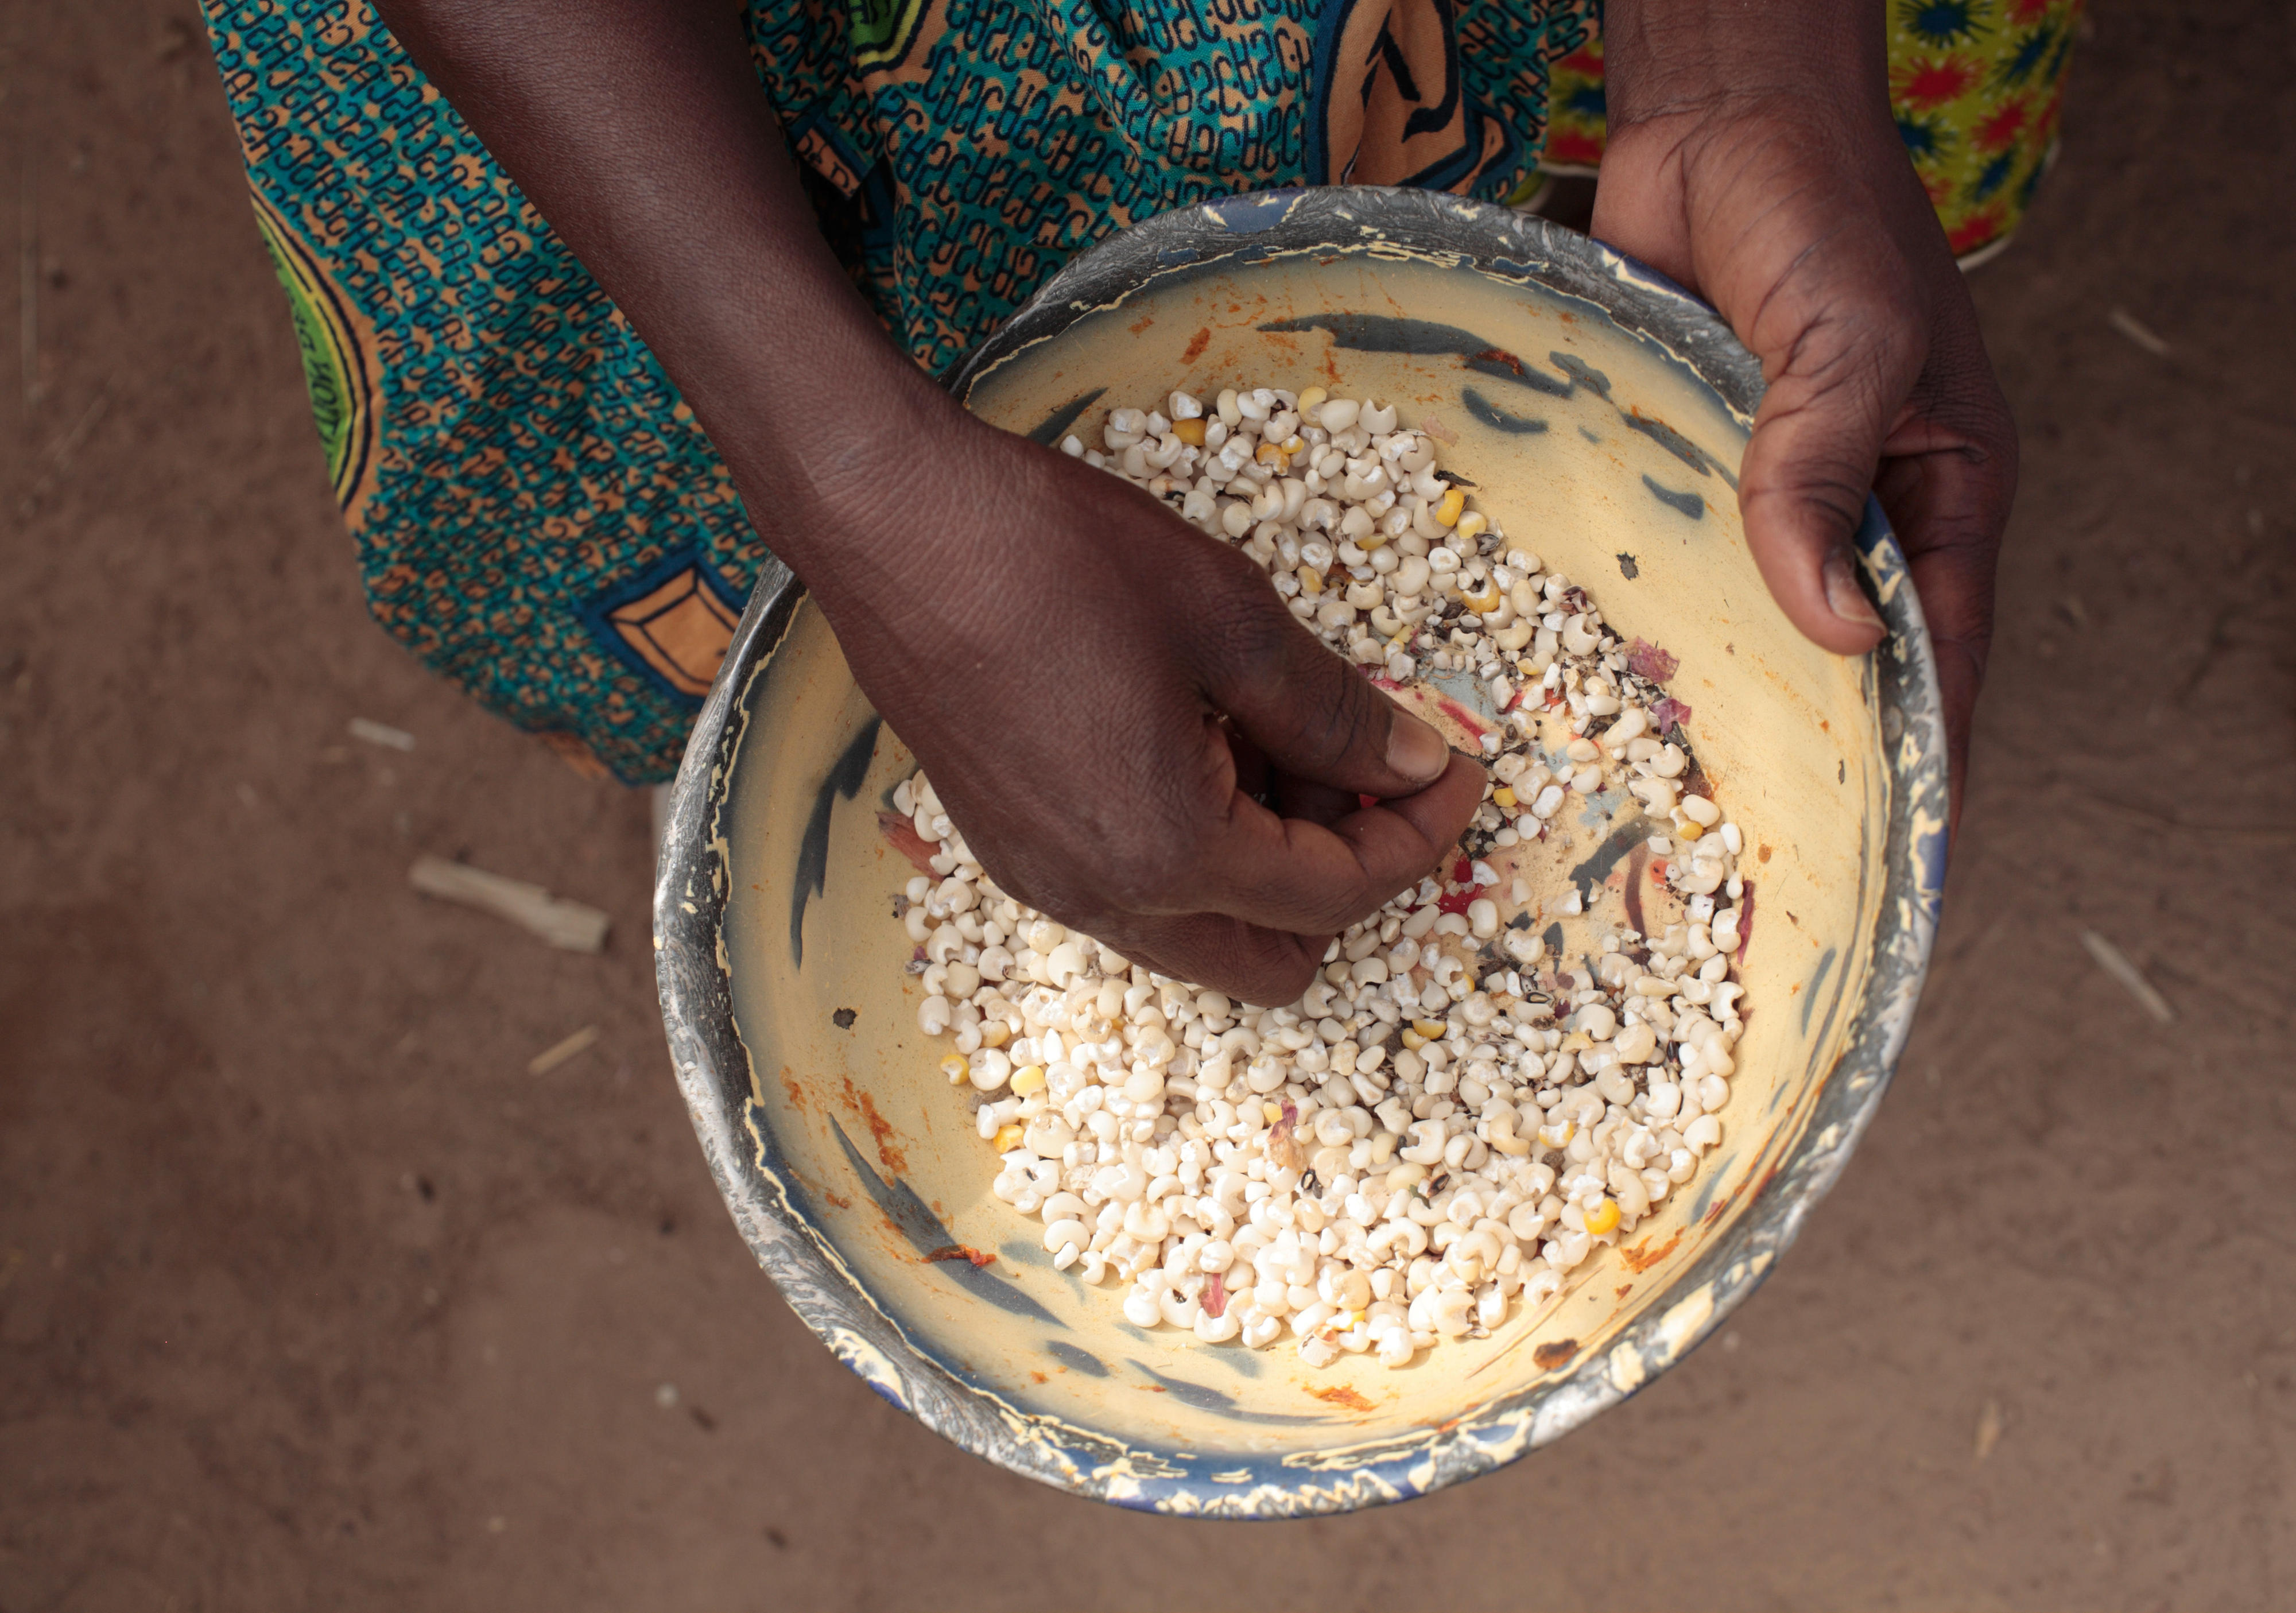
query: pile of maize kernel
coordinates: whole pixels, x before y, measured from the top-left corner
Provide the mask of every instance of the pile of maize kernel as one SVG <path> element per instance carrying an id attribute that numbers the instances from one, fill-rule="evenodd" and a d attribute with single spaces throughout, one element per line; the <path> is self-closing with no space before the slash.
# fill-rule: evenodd
<path id="1" fill-rule="evenodd" d="M 1586 592 L 1494 527 L 1437 467 L 1431 432 L 1398 424 L 1397 410 L 1310 389 L 1170 395 L 1161 411 L 1112 410 L 1095 450 L 1070 436 L 1063 449 L 1147 488 L 1206 532 L 1239 544 L 1320 637 L 1492 764 L 1486 795 L 1455 860 L 1333 941 L 1320 975 L 1297 1003 L 1262 1010 L 1155 973 L 1005 897 L 973 859 L 922 773 L 893 791 L 930 860 L 895 905 L 914 944 L 921 1029 L 954 1041 L 943 1070 L 972 1093 L 979 1135 L 996 1149 L 995 1196 L 1041 1225 L 1054 1266 L 1119 1289 L 1129 1322 L 1261 1349 L 1289 1338 L 1311 1366 L 1363 1351 L 1399 1367 L 1443 1339 L 1488 1336 L 1521 1306 L 1536 1313 L 1688 1181 L 1719 1142 L 1743 1012 L 1732 971 L 1751 915 L 1739 831 L 1708 797 L 1685 739 L 1689 709 L 1663 693 L 1673 658 L 1611 635 Z M 1560 870 L 1628 824 L 1644 843 L 1625 880 L 1571 885 Z"/>

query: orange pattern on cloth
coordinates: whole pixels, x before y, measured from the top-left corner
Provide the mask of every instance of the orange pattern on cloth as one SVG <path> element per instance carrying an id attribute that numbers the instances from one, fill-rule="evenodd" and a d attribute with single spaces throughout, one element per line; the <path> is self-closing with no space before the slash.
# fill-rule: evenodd
<path id="1" fill-rule="evenodd" d="M 1357 4 L 1346 15 L 1335 54 L 1334 77 L 1322 94 L 1332 183 L 1395 185 L 1411 183 L 1414 176 L 1454 170 L 1447 190 L 1466 192 L 1511 153 L 1508 132 L 1501 122 L 1479 117 L 1460 80 L 1457 37 L 1449 8 L 1435 0 L 1386 0 L 1385 4 Z"/>

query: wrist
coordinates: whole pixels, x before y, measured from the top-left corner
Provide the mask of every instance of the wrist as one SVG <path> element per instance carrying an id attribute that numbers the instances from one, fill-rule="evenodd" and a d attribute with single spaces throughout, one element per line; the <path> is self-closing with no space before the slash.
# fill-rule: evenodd
<path id="1" fill-rule="evenodd" d="M 892 478 L 930 440 L 967 420 L 961 407 L 872 323 L 856 328 L 814 331 L 802 340 L 747 331 L 718 350 L 726 362 L 699 365 L 666 364 L 705 430 L 750 494 L 767 494 L 771 505 L 751 515 L 814 524 L 830 520 Z M 745 355 L 772 354 L 771 364 L 742 362 Z"/>
<path id="2" fill-rule="evenodd" d="M 682 299 L 691 313 L 672 333 L 642 331 L 736 480 L 750 520 L 775 553 L 816 591 L 832 590 L 837 572 L 884 563 L 875 552 L 896 539 L 883 516 L 922 460 L 972 423 L 957 403 L 893 342 L 842 275 L 805 274 L 784 247 L 779 258 L 758 255 L 758 274 L 730 276 L 704 298 Z"/>
<path id="3" fill-rule="evenodd" d="M 1829 0 L 1610 0 L 1603 17 L 1607 119 L 1613 137 L 1642 123 L 1743 115 L 1767 108 L 1800 121 L 1838 115 L 1888 117 L 1885 12 L 1882 6 Z"/>

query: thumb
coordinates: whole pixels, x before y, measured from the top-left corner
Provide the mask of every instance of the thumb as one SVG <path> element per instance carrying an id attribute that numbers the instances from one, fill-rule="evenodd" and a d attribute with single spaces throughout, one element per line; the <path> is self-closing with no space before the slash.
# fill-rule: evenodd
<path id="1" fill-rule="evenodd" d="M 1443 776 L 1453 757 L 1439 731 L 1398 706 L 1357 668 L 1324 647 L 1308 629 L 1270 598 L 1242 652 L 1217 658 L 1210 696 L 1278 769 L 1341 790 L 1387 799 L 1413 795 Z"/>
<path id="2" fill-rule="evenodd" d="M 1769 589 L 1790 620 L 1814 643 L 1837 654 L 1854 655 L 1871 651 L 1885 635 L 1884 624 L 1857 583 L 1852 539 L 1863 520 L 1891 415 L 1912 380 L 1894 387 L 1874 355 L 1839 351 L 1829 359 L 1814 356 L 1824 332 L 1811 331 L 1794 342 L 1787 368 L 1771 382 L 1742 461 L 1739 497 L 1748 544 Z"/>

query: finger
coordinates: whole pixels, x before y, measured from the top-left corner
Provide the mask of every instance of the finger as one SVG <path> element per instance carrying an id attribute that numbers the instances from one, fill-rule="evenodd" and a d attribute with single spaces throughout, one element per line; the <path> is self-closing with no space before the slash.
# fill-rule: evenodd
<path id="1" fill-rule="evenodd" d="M 1842 353 L 1811 373 L 1789 373 L 1771 386 L 1742 462 L 1740 502 L 1749 546 L 1775 601 L 1799 630 L 1825 650 L 1849 656 L 1872 651 L 1885 633 L 1881 618 L 1858 585 L 1851 547 L 1875 475 L 1887 422 L 1905 392 L 1882 401 L 1889 383 L 1874 361 Z"/>
<path id="2" fill-rule="evenodd" d="M 1283 1006 L 1296 1002 L 1314 979 L 1332 935 L 1302 936 L 1257 926 L 1225 914 L 1201 913 L 1163 916 L 1128 915 L 1111 922 L 1109 943 L 1127 958 L 1162 975 L 1223 992 L 1238 1001 L 1261 1007 Z"/>
<path id="3" fill-rule="evenodd" d="M 1269 767 L 1265 754 L 1250 739 L 1225 722 L 1218 725 L 1219 737 L 1226 741 L 1234 764 L 1234 789 L 1266 805 L 1272 803 L 1280 775 Z"/>
<path id="4" fill-rule="evenodd" d="M 1435 868 L 1453 850 L 1481 799 L 1486 776 L 1478 763 L 1455 757 L 1440 779 L 1422 791 L 1347 814 L 1329 826 L 1283 816 L 1242 797 L 1236 798 L 1226 825 L 1198 850 L 1193 905 L 1275 929 L 1306 935 L 1333 933 L 1361 919 Z"/>
<path id="5" fill-rule="evenodd" d="M 2005 452 L 1949 448 L 1906 454 L 1886 461 L 1877 491 L 1904 547 L 1932 643 L 1939 674 L 1951 773 L 1949 832 L 1956 832 L 1964 797 L 1973 712 L 1984 678 L 1994 625 L 1994 587 L 2000 536 L 2014 492 L 2013 435 Z"/>
<path id="6" fill-rule="evenodd" d="M 1384 798 L 1414 794 L 1444 775 L 1450 760 L 1448 748 L 1435 728 L 1400 708 L 1354 667 L 1334 654 L 1272 599 L 1256 594 L 1242 597 L 1226 618 L 1208 612 L 1205 630 L 1214 635 L 1201 663 L 1210 668 L 1206 693 L 1279 769 L 1342 790 Z"/>
<path id="7" fill-rule="evenodd" d="M 1282 817 L 1300 819 L 1329 828 L 1364 806 L 1362 796 L 1278 770 L 1270 774 L 1267 790 L 1259 798 Z"/>

